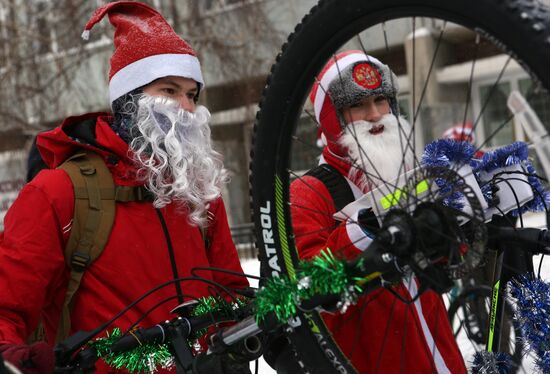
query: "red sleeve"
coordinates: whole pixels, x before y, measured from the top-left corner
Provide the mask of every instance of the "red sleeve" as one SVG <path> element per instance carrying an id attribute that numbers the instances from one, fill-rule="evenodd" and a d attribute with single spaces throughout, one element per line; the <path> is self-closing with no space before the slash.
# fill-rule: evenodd
<path id="1" fill-rule="evenodd" d="M 212 267 L 221 268 L 240 273 L 243 273 L 239 258 L 233 241 L 228 223 L 227 216 L 223 200 L 221 198 L 210 204 L 209 215 L 212 219 L 209 226 L 207 234 L 210 244 L 207 250 L 207 254 L 209 262 Z M 214 280 L 225 286 L 235 288 L 243 288 L 248 286 L 248 280 L 244 277 L 213 271 Z"/>
<path id="2" fill-rule="evenodd" d="M 337 255 L 347 258 L 353 258 L 368 247 L 371 241 L 357 224 L 357 217 L 351 217 L 346 221 L 340 222 L 338 226 L 332 215 L 336 212 L 333 201 L 325 185 L 315 177 L 305 176 L 293 181 L 290 188 L 291 211 L 292 223 L 297 247 L 301 258 L 311 258 L 327 248 Z"/>
<path id="3" fill-rule="evenodd" d="M 4 233 L 0 242 L 0 289 L 2 293 L 0 300 L 0 343 L 6 342 L 19 344 L 24 342 L 28 335 L 33 332 L 37 325 L 42 311 L 55 301 L 63 300 L 64 290 L 63 286 L 66 276 L 63 252 L 64 238 L 56 206 L 56 196 L 51 196 L 42 189 L 39 183 L 59 171 L 49 171 L 24 187 L 6 215 L 4 221 Z M 56 190 L 63 190 L 57 177 Z M 65 209 L 72 209 L 72 204 L 65 203 Z"/>

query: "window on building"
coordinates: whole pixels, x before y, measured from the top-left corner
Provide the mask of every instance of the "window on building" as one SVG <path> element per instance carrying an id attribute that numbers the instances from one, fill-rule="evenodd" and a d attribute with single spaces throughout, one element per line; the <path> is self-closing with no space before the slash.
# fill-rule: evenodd
<path id="1" fill-rule="evenodd" d="M 481 107 L 485 106 L 482 116 L 485 142 L 485 147 L 491 147 L 504 145 L 512 143 L 515 139 L 511 116 L 506 103 L 511 90 L 511 86 L 509 82 L 502 82 L 495 86 L 493 84 L 481 85 L 479 89 Z"/>
<path id="2" fill-rule="evenodd" d="M 0 4 L 0 61 L 5 62 L 9 55 L 8 44 L 9 46 L 8 39 L 7 21 L 8 15 L 8 9 L 4 7 L 4 6 Z M 0 63 L 0 68 L 2 67 L 3 63 Z"/>
<path id="3" fill-rule="evenodd" d="M 539 117 L 539 118 L 544 125 L 547 131 L 550 131 L 550 95 L 546 92 L 535 91 L 533 87 L 533 83 L 531 79 L 526 78 L 518 80 L 519 92 L 524 96 L 535 112 Z"/>
<path id="4" fill-rule="evenodd" d="M 550 95 L 546 92 L 542 92 L 535 90 L 532 79 L 527 78 L 518 80 L 518 87 L 520 92 L 526 99 L 544 126 L 547 132 L 550 132 Z M 545 175 L 545 171 L 548 169 L 548 165 L 544 165 L 539 156 L 535 148 L 532 144 L 529 148 L 529 153 L 535 169 L 538 175 L 545 176 L 547 179 L 550 175 Z M 547 185 L 547 182 L 542 182 Z"/>
<path id="5" fill-rule="evenodd" d="M 398 97 L 398 103 L 400 115 L 404 116 L 407 120 L 412 121 L 410 104 L 409 95 L 402 95 Z"/>

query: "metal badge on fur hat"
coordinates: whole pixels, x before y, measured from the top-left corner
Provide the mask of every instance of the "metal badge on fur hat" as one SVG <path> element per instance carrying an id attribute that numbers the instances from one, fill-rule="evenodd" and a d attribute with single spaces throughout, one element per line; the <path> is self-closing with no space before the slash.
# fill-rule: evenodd
<path id="1" fill-rule="evenodd" d="M 369 59 L 369 61 L 359 62 L 347 67 L 340 72 L 339 76 L 332 81 L 328 89 L 328 93 L 336 109 L 341 109 L 347 106 L 353 105 L 368 97 L 382 95 L 386 96 L 390 101 L 393 113 L 398 114 L 394 109 L 395 99 L 398 90 L 397 83 L 397 78 L 391 71 L 388 66 L 381 63 L 377 63 L 374 59 Z"/>
<path id="2" fill-rule="evenodd" d="M 359 63 L 354 66 L 352 74 L 353 80 L 359 85 L 365 88 L 372 90 L 378 88 L 382 83 L 382 79 L 377 69 L 368 63 Z"/>

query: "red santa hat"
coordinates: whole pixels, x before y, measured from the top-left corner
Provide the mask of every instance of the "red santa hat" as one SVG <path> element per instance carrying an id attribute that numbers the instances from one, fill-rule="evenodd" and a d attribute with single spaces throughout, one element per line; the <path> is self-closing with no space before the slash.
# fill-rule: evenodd
<path id="1" fill-rule="evenodd" d="M 202 89 L 204 84 L 199 61 L 194 51 L 188 43 L 177 35 L 168 23 L 156 10 L 142 3 L 130 1 L 120 1 L 106 4 L 96 10 L 86 25 L 82 37 L 88 39 L 90 31 L 107 14 L 111 23 L 115 28 L 114 40 L 115 50 L 111 58 L 111 67 L 109 75 L 109 84 L 110 102 L 137 88 L 145 85 L 159 78 L 170 76 L 190 78 L 196 81 Z"/>
<path id="2" fill-rule="evenodd" d="M 315 116 L 321 131 L 324 136 L 324 140 L 330 151 L 340 156 L 345 156 L 346 152 L 338 143 L 344 124 L 340 120 L 340 110 L 344 107 L 354 104 L 367 97 L 383 94 L 388 98 L 393 114 L 398 115 L 398 109 L 396 95 L 398 91 L 397 78 L 388 66 L 377 59 L 358 50 L 350 50 L 340 53 L 331 58 L 319 74 L 312 88 L 310 99 L 313 105 Z"/>
<path id="3" fill-rule="evenodd" d="M 453 126 L 446 130 L 442 135 L 442 139 L 450 139 L 458 141 L 465 141 L 469 142 L 473 144 L 475 143 L 475 135 L 473 129 L 473 124 L 470 122 L 463 123 L 465 124 L 460 123 Z"/>

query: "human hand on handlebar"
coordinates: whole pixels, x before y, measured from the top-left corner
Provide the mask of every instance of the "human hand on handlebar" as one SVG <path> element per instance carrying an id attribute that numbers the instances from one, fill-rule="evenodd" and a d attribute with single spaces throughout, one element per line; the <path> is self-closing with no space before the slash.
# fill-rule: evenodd
<path id="1" fill-rule="evenodd" d="M 21 344 L 5 344 L 0 346 L 0 352 L 4 360 L 10 363 L 20 370 L 24 374 L 37 374 L 52 373 L 54 369 L 54 355 L 52 347 L 43 342 L 38 342 L 31 345 Z"/>

